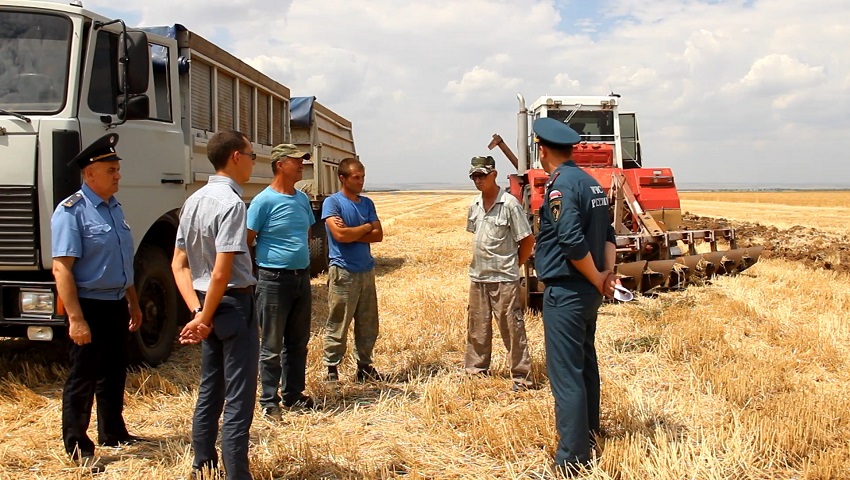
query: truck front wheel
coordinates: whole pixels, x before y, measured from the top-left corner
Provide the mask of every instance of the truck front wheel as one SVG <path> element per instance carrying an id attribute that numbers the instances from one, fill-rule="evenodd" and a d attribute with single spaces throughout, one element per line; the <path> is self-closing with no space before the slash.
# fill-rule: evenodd
<path id="1" fill-rule="evenodd" d="M 144 244 L 140 246 L 135 259 L 135 283 L 144 320 L 138 331 L 130 335 L 130 363 L 142 363 L 156 367 L 168 358 L 172 350 L 177 328 L 178 305 L 177 290 L 170 267 L 170 263 L 164 251 L 156 246 Z"/>

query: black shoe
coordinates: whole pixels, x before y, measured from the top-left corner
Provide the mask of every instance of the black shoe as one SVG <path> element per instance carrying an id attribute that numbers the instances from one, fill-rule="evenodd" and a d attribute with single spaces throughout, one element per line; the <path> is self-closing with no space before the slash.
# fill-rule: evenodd
<path id="1" fill-rule="evenodd" d="M 140 443 L 144 443 L 150 441 L 144 438 L 132 435 L 127 435 L 129 436 L 123 438 L 117 439 L 110 439 L 100 442 L 101 446 L 113 447 L 128 446 Z"/>
<path id="2" fill-rule="evenodd" d="M 263 416 L 268 420 L 276 421 L 281 419 L 281 412 L 279 406 L 270 406 L 268 407 L 263 407 L 262 412 Z"/>
<path id="3" fill-rule="evenodd" d="M 80 468 L 85 471 L 92 474 L 98 474 L 104 471 L 105 467 L 100 461 L 100 459 L 92 455 L 78 457 L 75 461 Z"/>
<path id="4" fill-rule="evenodd" d="M 356 377 L 358 382 L 373 381 L 386 381 L 386 376 L 381 374 L 371 365 L 360 365 L 358 367 Z"/>
<path id="5" fill-rule="evenodd" d="M 338 367 L 333 365 L 327 367 L 327 374 L 325 378 L 325 382 L 338 382 L 339 380 Z"/>
<path id="6" fill-rule="evenodd" d="M 304 395 L 303 394 L 298 397 L 291 399 L 284 399 L 284 405 L 289 408 L 294 409 L 312 409 L 316 408 L 314 401 L 310 396 Z"/>

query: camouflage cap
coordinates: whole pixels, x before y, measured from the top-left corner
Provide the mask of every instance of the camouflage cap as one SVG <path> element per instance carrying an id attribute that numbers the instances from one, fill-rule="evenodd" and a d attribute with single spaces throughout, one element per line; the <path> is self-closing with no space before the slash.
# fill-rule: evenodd
<path id="1" fill-rule="evenodd" d="M 280 144 L 272 148 L 271 157 L 272 162 L 282 159 L 284 157 L 297 158 L 308 160 L 311 158 L 311 154 L 300 150 L 293 144 Z"/>
<path id="2" fill-rule="evenodd" d="M 488 174 L 496 170 L 495 165 L 495 160 L 490 156 L 477 156 L 472 158 L 471 162 L 471 166 L 469 172 L 470 177 L 475 173 L 479 173 Z"/>

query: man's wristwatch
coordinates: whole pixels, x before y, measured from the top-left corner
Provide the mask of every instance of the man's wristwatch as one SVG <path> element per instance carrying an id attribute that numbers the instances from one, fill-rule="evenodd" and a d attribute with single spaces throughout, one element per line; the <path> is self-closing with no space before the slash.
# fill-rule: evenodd
<path id="1" fill-rule="evenodd" d="M 198 307 L 197 307 L 191 311 L 191 318 L 189 319 L 193 320 L 196 316 L 198 314 L 202 311 L 202 307 L 200 306 Z"/>

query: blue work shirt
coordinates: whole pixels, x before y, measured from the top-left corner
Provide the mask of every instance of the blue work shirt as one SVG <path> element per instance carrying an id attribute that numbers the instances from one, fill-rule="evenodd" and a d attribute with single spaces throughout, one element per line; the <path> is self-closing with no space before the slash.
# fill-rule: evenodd
<path id="1" fill-rule="evenodd" d="M 359 202 L 352 201 L 341 192 L 337 192 L 323 201 L 322 216 L 323 221 L 330 217 L 337 216 L 341 218 L 347 227 L 354 227 L 379 220 L 372 200 L 364 196 L 358 196 Z M 335 265 L 351 272 L 360 273 L 369 271 L 374 268 L 374 260 L 372 256 L 369 243 L 356 241 L 348 243 L 340 243 L 335 240 L 326 224 L 325 226 L 329 243 L 329 255 L 330 265 Z"/>
<path id="2" fill-rule="evenodd" d="M 134 272 L 133 268 L 134 246 L 130 228 L 126 221 L 119 202 L 113 196 L 106 202 L 85 185 L 77 193 L 59 203 L 54 212 L 51 220 L 52 242 L 52 257 L 76 257 L 72 270 L 77 290 L 78 297 L 99 300 L 116 300 L 124 297 L 126 289 L 133 284 Z"/>
<path id="3" fill-rule="evenodd" d="M 546 187 L 546 194 L 539 214 L 540 226 L 535 245 L 535 266 L 539 279 L 545 283 L 554 283 L 565 281 L 583 280 L 589 285 L 591 284 L 572 263 L 571 260 L 580 260 L 591 252 L 596 268 L 600 271 L 604 270 L 606 242 L 616 243 L 614 231 L 610 221 L 608 197 L 595 179 L 570 160 L 558 166 L 552 173 Z"/>
<path id="4" fill-rule="evenodd" d="M 308 240 L 310 227 L 316 222 L 309 199 L 304 192 L 296 190 L 294 195 L 288 195 L 267 187 L 252 199 L 247 211 L 247 228 L 257 233 L 257 241 L 255 249 L 256 263 L 260 267 L 280 269 L 304 269 L 309 266 L 310 258 Z"/>

